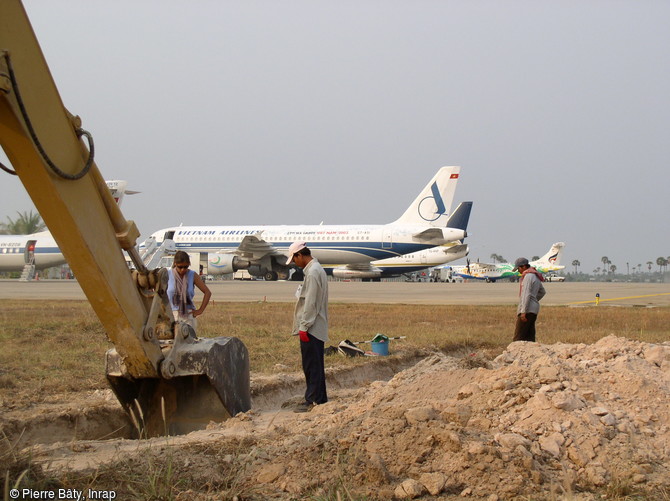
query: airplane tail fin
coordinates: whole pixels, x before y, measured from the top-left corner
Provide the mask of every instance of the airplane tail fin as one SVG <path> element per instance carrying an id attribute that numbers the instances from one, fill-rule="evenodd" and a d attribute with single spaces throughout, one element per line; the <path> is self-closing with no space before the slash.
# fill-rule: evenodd
<path id="1" fill-rule="evenodd" d="M 454 228 L 463 230 L 467 230 L 467 228 L 473 203 L 472 200 L 468 202 L 461 202 L 456 209 L 447 220 L 446 226 L 450 228 Z"/>
<path id="2" fill-rule="evenodd" d="M 394 222 L 396 224 L 427 224 L 438 227 L 445 226 L 453 200 L 460 172 L 460 166 L 453 166 L 449 167 L 442 167 L 424 188 L 419 195 L 413 202 L 401 217 Z"/>
<path id="3" fill-rule="evenodd" d="M 122 201 L 125 195 L 130 195 L 140 193 L 140 192 L 126 189 L 128 182 L 124 180 L 107 180 L 106 183 L 109 189 L 112 196 L 119 206 L 121 206 Z"/>
<path id="4" fill-rule="evenodd" d="M 536 265 L 548 267 L 553 267 L 557 270 L 560 266 L 560 263 L 562 256 L 563 249 L 565 245 L 563 242 L 558 242 L 553 244 L 549 251 L 543 256 L 541 258 L 534 262 L 534 266 L 537 267 Z"/>

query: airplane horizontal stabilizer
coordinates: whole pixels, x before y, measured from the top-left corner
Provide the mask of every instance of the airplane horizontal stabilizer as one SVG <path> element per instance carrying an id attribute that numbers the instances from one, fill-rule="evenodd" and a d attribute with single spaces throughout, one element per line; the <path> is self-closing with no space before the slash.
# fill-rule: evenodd
<path id="1" fill-rule="evenodd" d="M 441 228 L 432 227 L 424 230 L 420 232 L 413 235 L 414 238 L 426 242 L 434 240 L 438 241 L 444 239 L 444 234 Z"/>
<path id="2" fill-rule="evenodd" d="M 445 249 L 445 253 L 448 255 L 449 254 L 460 254 L 464 252 L 468 253 L 468 245 L 466 244 L 458 244 L 453 246 L 452 246 Z"/>

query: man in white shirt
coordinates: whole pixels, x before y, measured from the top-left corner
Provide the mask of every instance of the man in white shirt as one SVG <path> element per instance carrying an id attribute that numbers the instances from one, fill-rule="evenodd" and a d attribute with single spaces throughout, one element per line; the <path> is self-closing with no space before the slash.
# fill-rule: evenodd
<path id="1" fill-rule="evenodd" d="M 311 251 L 307 247 L 305 242 L 294 242 L 289 248 L 289 255 L 286 265 L 293 263 L 304 271 L 304 280 L 296 294 L 297 300 L 294 313 L 294 322 L 292 334 L 300 337 L 302 364 L 306 380 L 305 402 L 298 407 L 297 411 L 302 412 L 310 410 L 314 405 L 328 402 L 326 387 L 324 353 L 324 345 L 328 340 L 328 284 L 326 274 L 318 261 L 311 256 Z"/>
<path id="2" fill-rule="evenodd" d="M 521 257 L 516 260 L 513 271 L 518 271 L 522 274 L 519 280 L 520 284 L 520 294 L 514 338 L 513 341 L 535 341 L 536 332 L 535 325 L 540 307 L 539 301 L 544 297 L 546 292 L 542 284 L 544 277 L 534 268 L 530 266 L 529 261 L 525 258 Z"/>

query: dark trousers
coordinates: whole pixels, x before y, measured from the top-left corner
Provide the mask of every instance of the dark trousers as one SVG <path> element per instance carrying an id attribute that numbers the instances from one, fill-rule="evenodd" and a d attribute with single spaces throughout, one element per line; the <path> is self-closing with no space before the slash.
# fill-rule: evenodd
<path id="1" fill-rule="evenodd" d="M 521 316 L 517 315 L 514 337 L 513 341 L 528 341 L 535 342 L 536 332 L 535 325 L 537 317 L 537 314 L 531 313 L 526 313 L 526 322 L 521 321 L 520 317 Z"/>
<path id="2" fill-rule="evenodd" d="M 325 363 L 324 360 L 324 342 L 308 334 L 309 338 L 309 342 L 300 341 L 303 371 L 305 375 L 306 383 L 305 401 L 308 403 L 323 404 L 328 401 L 326 390 Z"/>

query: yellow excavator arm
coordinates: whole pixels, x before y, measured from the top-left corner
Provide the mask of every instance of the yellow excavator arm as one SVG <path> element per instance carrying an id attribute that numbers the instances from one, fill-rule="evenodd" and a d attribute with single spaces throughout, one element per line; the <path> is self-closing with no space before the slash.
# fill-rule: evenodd
<path id="1" fill-rule="evenodd" d="M 111 195 L 95 163 L 92 136 L 81 127 L 81 120 L 68 112 L 64 106 L 23 6 L 19 0 L 0 0 L 0 143 L 12 165 L 4 170 L 14 169 L 63 253 L 116 350 L 107 360 L 108 377 L 118 397 L 129 412 L 139 405 L 143 406 L 142 414 L 164 415 L 166 403 L 185 421 L 191 418 L 183 392 L 191 393 L 194 378 L 207 377 L 224 407 L 225 415 L 249 409 L 248 358 L 244 345 L 234 338 L 220 338 L 219 346 L 227 346 L 221 362 L 212 358 L 218 347 L 206 347 L 207 340 L 199 340 L 189 328 L 178 324 L 168 326 L 167 331 L 177 332 L 177 340 L 160 341 L 158 333 L 167 320 L 165 289 L 167 270 L 149 275 L 135 248 L 139 232 L 133 222 L 125 219 Z M 188 355 L 194 350 L 201 353 L 198 360 L 210 357 L 208 369 L 188 364 Z M 121 249 L 129 253 L 139 274 L 139 281 L 131 275 Z M 222 387 L 211 378 L 228 380 L 227 387 Z M 149 433 L 158 434 L 163 423 Z M 202 391 L 209 396 L 211 387 Z"/>
<path id="2" fill-rule="evenodd" d="M 133 223 L 125 221 L 114 201 L 88 150 L 77 132 L 80 128 L 80 120 L 68 113 L 63 104 L 23 7 L 19 1 L 1 0 L 0 5 L 0 135 L 3 149 L 78 279 L 81 286 L 111 339 L 123 354 L 128 369 L 137 376 L 157 376 L 162 353 L 156 340 L 146 340 L 140 335 L 147 315 L 140 294 L 132 280 L 116 234 L 125 234 L 124 245 L 132 249 L 139 234 Z M 88 173 L 74 182 L 56 174 L 45 161 L 45 156 L 66 175 L 75 176 L 90 162 Z"/>

